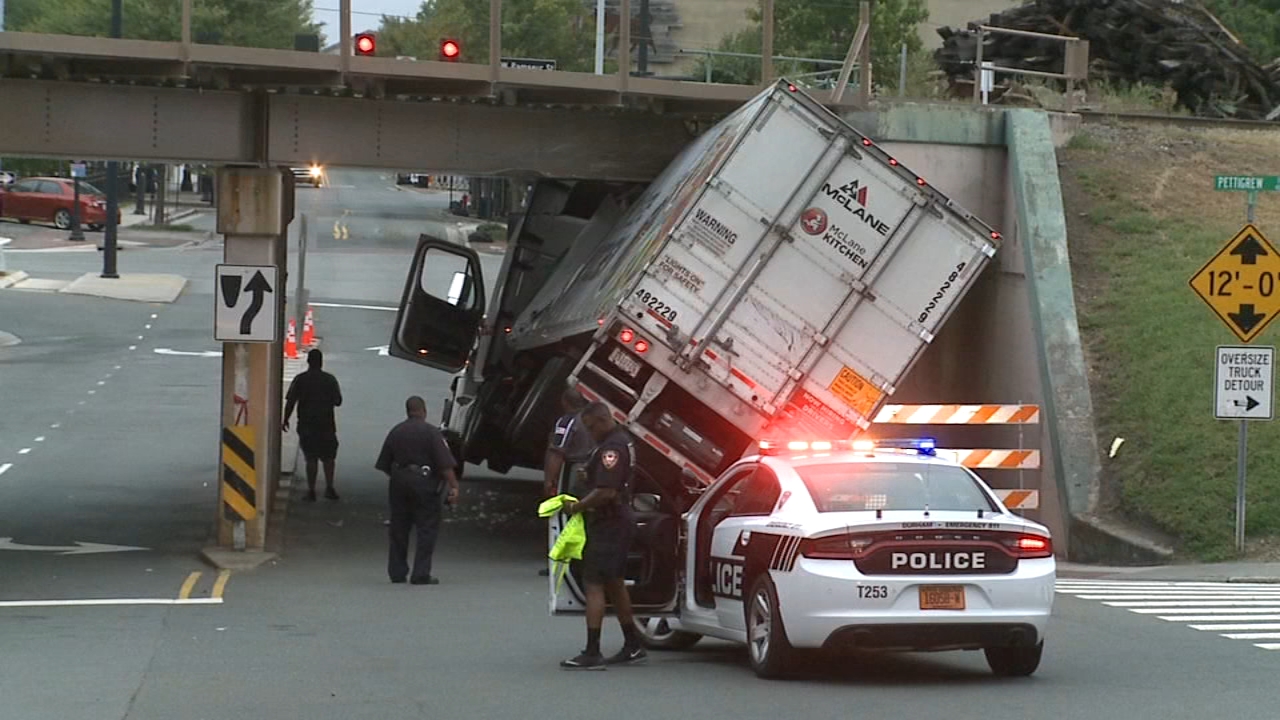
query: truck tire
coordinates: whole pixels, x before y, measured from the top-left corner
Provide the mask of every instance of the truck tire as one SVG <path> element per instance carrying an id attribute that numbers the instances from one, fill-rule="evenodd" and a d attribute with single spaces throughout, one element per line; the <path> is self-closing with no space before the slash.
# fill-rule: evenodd
<path id="1" fill-rule="evenodd" d="M 1044 644 L 1041 640 L 1036 646 L 1000 646 L 984 648 L 984 652 L 990 668 L 995 675 L 1003 677 L 1026 677 L 1032 675 L 1038 668 L 1042 655 Z"/>

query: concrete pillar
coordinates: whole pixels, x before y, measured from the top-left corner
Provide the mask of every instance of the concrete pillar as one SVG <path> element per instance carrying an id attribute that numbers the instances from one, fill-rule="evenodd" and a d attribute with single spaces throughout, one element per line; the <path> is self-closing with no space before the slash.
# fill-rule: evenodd
<path id="1" fill-rule="evenodd" d="M 271 315 L 267 326 L 254 321 L 255 327 L 273 328 L 265 341 L 261 329 L 255 330 L 258 340 L 223 343 L 221 425 L 219 431 L 219 499 L 217 512 L 218 544 L 219 550 L 265 550 L 271 499 L 279 480 L 282 407 L 283 342 L 287 277 L 287 229 L 294 216 L 294 184 L 291 172 L 278 168 L 234 167 L 217 170 L 217 231 L 224 235 L 224 264 L 275 268 L 274 281 L 258 312 Z M 228 304 L 221 286 L 215 291 L 215 303 Z M 246 306 L 247 289 L 242 282 L 238 308 Z M 225 340 L 228 332 L 224 329 L 215 337 Z"/>

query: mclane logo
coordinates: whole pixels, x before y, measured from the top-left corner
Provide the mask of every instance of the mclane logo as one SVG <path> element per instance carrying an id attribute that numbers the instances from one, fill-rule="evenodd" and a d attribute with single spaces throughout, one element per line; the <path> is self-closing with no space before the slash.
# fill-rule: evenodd
<path id="1" fill-rule="evenodd" d="M 810 207 L 802 213 L 801 222 L 801 227 L 808 235 L 819 235 L 823 233 L 828 226 L 828 216 L 822 209 L 815 207 Z"/>
<path id="2" fill-rule="evenodd" d="M 915 570 L 931 569 L 936 570 L 981 570 L 986 568 L 986 554 L 981 551 L 959 551 L 955 552 L 893 552 L 891 556 L 891 569 L 909 568 Z"/>
<path id="3" fill-rule="evenodd" d="M 695 214 L 696 220 L 728 244 L 731 245 L 735 244 L 738 238 L 738 234 L 726 226 L 709 213 L 699 207 Z"/>
<path id="4" fill-rule="evenodd" d="M 868 188 L 855 179 L 837 188 L 833 188 L 830 183 L 824 184 L 823 191 L 828 197 L 851 213 L 855 217 L 860 219 L 882 236 L 887 236 L 891 228 L 887 224 L 869 212 L 868 203 Z"/>

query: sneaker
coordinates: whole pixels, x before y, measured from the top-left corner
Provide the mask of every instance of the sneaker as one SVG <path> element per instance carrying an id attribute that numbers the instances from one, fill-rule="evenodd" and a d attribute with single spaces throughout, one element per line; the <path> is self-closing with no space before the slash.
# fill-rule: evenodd
<path id="1" fill-rule="evenodd" d="M 619 652 L 605 660 L 605 664 L 612 665 L 637 664 L 643 663 L 648 659 L 647 651 L 642 647 L 629 648 L 624 646 Z"/>
<path id="2" fill-rule="evenodd" d="M 333 488 L 328 488 L 325 492 L 325 498 L 331 500 L 335 501 L 340 499 L 339 495 L 336 492 Z"/>
<path id="3" fill-rule="evenodd" d="M 573 658 L 562 661 L 560 664 L 563 669 L 570 670 L 606 670 L 604 658 L 599 654 L 590 654 L 583 652 Z"/>

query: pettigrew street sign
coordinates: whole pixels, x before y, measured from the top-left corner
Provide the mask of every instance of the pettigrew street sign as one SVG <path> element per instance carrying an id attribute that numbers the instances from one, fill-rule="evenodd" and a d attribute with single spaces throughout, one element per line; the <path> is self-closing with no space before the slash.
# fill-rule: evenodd
<path id="1" fill-rule="evenodd" d="M 281 304 L 278 300 L 278 270 L 276 266 L 258 266 L 219 264 L 216 268 L 215 291 L 215 340 L 225 342 L 275 342 L 278 338 Z"/>
<path id="2" fill-rule="evenodd" d="M 1229 346 L 1218 346 L 1216 357 L 1215 388 L 1215 418 L 1229 420 L 1272 420 L 1274 416 L 1273 390 L 1275 347 Z"/>
<path id="3" fill-rule="evenodd" d="M 1247 224 L 1189 280 L 1191 288 L 1242 342 L 1251 342 L 1268 326 L 1280 310 L 1280 294 L 1277 290 L 1277 283 L 1280 279 L 1280 253 L 1253 224 Z"/>
<path id="4" fill-rule="evenodd" d="M 1246 191 L 1250 192 L 1269 191 L 1280 191 L 1280 176 L 1252 176 L 1225 175 L 1215 176 L 1214 191 Z"/>

